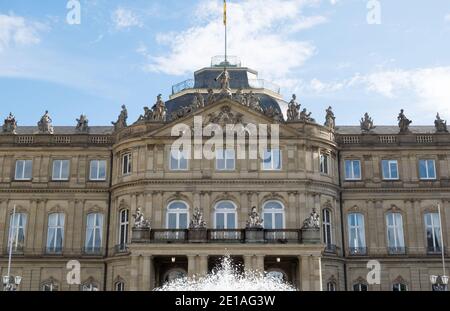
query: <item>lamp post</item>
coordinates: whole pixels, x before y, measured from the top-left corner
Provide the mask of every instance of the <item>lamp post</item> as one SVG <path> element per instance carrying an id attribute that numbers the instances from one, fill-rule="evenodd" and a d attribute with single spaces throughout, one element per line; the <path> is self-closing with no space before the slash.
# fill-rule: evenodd
<path id="1" fill-rule="evenodd" d="M 4 289 L 4 291 L 16 291 L 20 285 L 22 280 L 22 276 L 11 276 L 11 269 L 12 253 L 14 238 L 14 232 L 12 232 L 12 228 L 16 229 L 15 223 L 16 219 L 15 220 L 16 212 L 16 205 L 14 205 L 12 219 L 10 228 L 9 241 L 9 255 L 8 266 L 7 275 L 2 277 L 2 281 Z"/>
<path id="2" fill-rule="evenodd" d="M 438 210 L 440 225 L 440 231 L 441 249 L 442 265 L 443 269 L 443 273 L 441 276 L 437 275 L 431 275 L 430 278 L 430 282 L 432 283 L 432 287 L 433 291 L 448 291 L 448 284 L 449 278 L 446 274 L 445 259 L 445 254 L 443 237 L 443 233 L 442 220 L 441 213 L 440 204 L 438 204 Z"/>

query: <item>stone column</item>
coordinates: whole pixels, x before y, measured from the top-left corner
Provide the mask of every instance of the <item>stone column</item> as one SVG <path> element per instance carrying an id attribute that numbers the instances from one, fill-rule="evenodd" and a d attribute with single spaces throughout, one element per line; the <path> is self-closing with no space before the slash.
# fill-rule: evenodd
<path id="1" fill-rule="evenodd" d="M 130 277 L 130 291 L 138 291 L 139 289 L 139 261 L 140 263 L 139 256 L 137 255 L 131 255 Z"/>
<path id="2" fill-rule="evenodd" d="M 319 256 L 314 256 L 310 258 L 312 269 L 311 271 L 310 269 L 310 290 L 317 291 L 321 291 L 323 290 L 322 281 L 322 272 L 321 257 Z"/>
<path id="3" fill-rule="evenodd" d="M 191 277 L 195 275 L 196 273 L 196 256 L 194 255 L 188 255 L 188 276 Z"/>
<path id="4" fill-rule="evenodd" d="M 245 255 L 243 256 L 244 262 L 244 270 L 247 272 L 253 270 L 252 261 L 252 255 Z"/>
<path id="5" fill-rule="evenodd" d="M 199 259 L 199 265 L 197 273 L 201 276 L 203 276 L 207 275 L 208 271 L 208 255 L 200 255 L 198 259 Z"/>
<path id="6" fill-rule="evenodd" d="M 264 255 L 256 255 L 256 261 L 255 270 L 257 270 L 259 272 L 264 272 Z"/>
<path id="7" fill-rule="evenodd" d="M 140 290 L 143 291 L 149 291 L 153 290 L 154 286 L 153 282 L 154 276 L 153 261 L 153 257 L 150 255 L 148 255 L 143 257 L 142 262 L 142 266 L 141 270 L 142 270 Z"/>
<path id="8" fill-rule="evenodd" d="M 297 211 L 296 204 L 296 198 L 297 192 L 291 192 L 293 191 L 289 192 L 288 193 L 288 205 L 286 213 L 286 228 L 296 228 Z"/>
<path id="9" fill-rule="evenodd" d="M 305 255 L 303 255 L 298 257 L 299 263 L 299 268 L 298 266 L 299 271 L 299 275 L 300 285 L 299 289 L 302 291 L 309 291 L 311 290 L 310 281 L 310 274 L 309 276 L 310 270 L 310 263 L 309 256 Z"/>

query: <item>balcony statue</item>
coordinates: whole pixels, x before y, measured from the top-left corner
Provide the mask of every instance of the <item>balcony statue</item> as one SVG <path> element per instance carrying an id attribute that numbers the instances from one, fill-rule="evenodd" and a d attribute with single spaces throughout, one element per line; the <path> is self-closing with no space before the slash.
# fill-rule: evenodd
<path id="1" fill-rule="evenodd" d="M 165 122 L 166 121 L 166 117 L 167 111 L 164 101 L 162 100 L 162 96 L 160 93 L 157 97 L 157 101 L 155 105 L 154 105 L 152 109 L 153 111 L 153 120 L 156 121 L 161 121 Z"/>
<path id="2" fill-rule="evenodd" d="M 435 122 L 436 132 L 441 133 L 448 133 L 447 125 L 447 121 L 441 119 L 439 114 L 438 112 L 436 118 Z"/>
<path id="3" fill-rule="evenodd" d="M 316 208 L 313 208 L 312 212 L 308 218 L 304 220 L 303 227 L 302 229 L 320 229 L 320 219 L 319 215 L 316 210 Z"/>
<path id="4" fill-rule="evenodd" d="M 404 113 L 404 111 L 402 108 L 401 110 L 398 117 L 398 124 L 400 129 L 400 133 L 404 134 L 405 133 L 409 133 L 409 125 L 413 122 L 407 118 Z"/>
<path id="5" fill-rule="evenodd" d="M 4 120 L 3 131 L 5 133 L 16 134 L 17 124 L 16 120 L 13 114 L 11 112 L 8 117 Z"/>
<path id="6" fill-rule="evenodd" d="M 81 114 L 79 119 L 76 119 L 77 123 L 76 130 L 80 133 L 87 133 L 89 130 L 88 121 L 89 123 L 87 116 L 83 114 Z"/>
<path id="7" fill-rule="evenodd" d="M 127 127 L 127 123 L 128 113 L 125 105 L 122 105 L 122 110 L 119 116 L 118 115 L 118 119 L 116 122 L 112 122 L 112 123 L 114 126 L 114 130 L 117 131 L 126 127 Z"/>
<path id="8" fill-rule="evenodd" d="M 270 106 L 270 107 L 265 110 L 264 109 L 264 114 L 270 118 L 273 118 L 275 121 L 280 122 L 284 121 L 284 118 L 281 112 L 277 109 L 276 109 L 272 106 Z"/>
<path id="9" fill-rule="evenodd" d="M 367 112 L 366 112 L 363 119 L 362 117 L 360 121 L 361 130 L 364 132 L 369 132 L 373 129 L 375 128 L 373 120 L 369 115 Z"/>
<path id="10" fill-rule="evenodd" d="M 138 206 L 136 213 L 137 214 L 133 214 L 134 220 L 134 227 L 132 228 L 139 229 L 149 229 L 151 228 L 149 220 L 145 219 L 144 215 L 140 208 Z"/>
<path id="11" fill-rule="evenodd" d="M 206 223 L 204 220 L 202 211 L 197 207 L 196 207 L 192 216 L 192 217 L 189 228 L 192 229 L 206 229 Z"/>
<path id="12" fill-rule="evenodd" d="M 254 206 L 249 214 L 249 220 L 247 220 L 246 228 L 249 229 L 263 229 L 262 223 L 263 225 L 263 219 L 262 219 L 257 211 L 257 208 Z"/>
<path id="13" fill-rule="evenodd" d="M 288 105 L 287 116 L 288 121 L 292 121 L 300 119 L 299 118 L 299 114 L 301 105 L 297 103 L 295 93 L 294 95 L 293 93 L 292 98 Z"/>
<path id="14" fill-rule="evenodd" d="M 316 122 L 314 121 L 316 120 L 311 117 L 312 113 L 310 112 L 308 113 L 306 108 L 304 108 L 300 113 L 300 121 L 305 122 Z"/>
<path id="15" fill-rule="evenodd" d="M 230 86 L 230 75 L 226 68 L 227 67 L 225 67 L 223 72 L 215 79 L 215 81 L 219 81 L 220 79 L 221 89 L 220 96 L 223 97 L 229 98 L 231 99 L 232 98 L 232 94 Z"/>
<path id="16" fill-rule="evenodd" d="M 48 111 L 45 111 L 45 114 L 43 115 L 38 123 L 38 125 L 39 133 L 44 134 L 54 134 L 54 129 L 52 125 L 52 120 L 50 116 L 49 115 Z"/>
<path id="17" fill-rule="evenodd" d="M 336 125 L 335 120 L 336 119 L 334 114 L 332 110 L 332 109 L 331 105 L 326 111 L 326 120 L 324 125 L 329 128 L 329 129 L 334 130 Z"/>

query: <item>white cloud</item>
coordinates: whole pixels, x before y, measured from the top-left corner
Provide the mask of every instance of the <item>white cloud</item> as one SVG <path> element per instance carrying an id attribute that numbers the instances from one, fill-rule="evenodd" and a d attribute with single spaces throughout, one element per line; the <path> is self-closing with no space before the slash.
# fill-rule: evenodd
<path id="1" fill-rule="evenodd" d="M 133 11 L 122 7 L 118 7 L 112 14 L 112 19 L 116 29 L 121 30 L 130 28 L 135 27 L 140 27 L 144 26 L 139 16 Z"/>
<path id="2" fill-rule="evenodd" d="M 303 65 L 316 51 L 315 46 L 310 42 L 300 40 L 293 37 L 298 31 L 313 27 L 327 21 L 324 16 L 305 16 L 303 11 L 306 7 L 319 3 L 319 0 L 247 0 L 237 2 L 228 2 L 228 37 L 229 55 L 239 56 L 245 66 L 260 70 L 261 76 L 279 81 L 288 80 L 294 76 L 294 71 Z M 145 70 L 153 72 L 161 72 L 169 74 L 178 75 L 189 73 L 207 65 L 212 56 L 224 54 L 224 29 L 222 21 L 223 6 L 221 1 L 202 0 L 195 11 L 195 20 L 193 26 L 186 30 L 181 32 L 162 33 L 157 36 L 157 42 L 161 45 L 169 46 L 168 52 L 163 55 L 146 54 L 148 61 Z"/>
<path id="3" fill-rule="evenodd" d="M 45 28 L 43 24 L 28 21 L 24 18 L 19 16 L 15 16 L 11 14 L 7 15 L 0 14 L 0 52 L 3 50 L 12 46 L 20 46 L 37 44 L 41 41 L 38 33 Z"/>

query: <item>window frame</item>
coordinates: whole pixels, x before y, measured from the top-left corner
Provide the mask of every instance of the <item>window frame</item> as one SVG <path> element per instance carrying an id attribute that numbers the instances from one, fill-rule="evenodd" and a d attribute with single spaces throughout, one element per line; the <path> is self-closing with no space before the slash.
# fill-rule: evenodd
<path id="1" fill-rule="evenodd" d="M 329 153 L 324 152 L 320 152 L 319 159 L 319 168 L 320 174 L 328 176 L 330 176 L 330 160 L 331 158 Z"/>
<path id="2" fill-rule="evenodd" d="M 402 213 L 396 212 L 389 212 L 385 214 L 386 228 L 386 244 L 389 249 L 404 249 L 406 246 L 403 217 Z M 390 240 L 389 238 L 390 234 L 390 230 L 392 230 L 394 239 L 394 245 L 390 245 Z M 389 217 L 392 216 L 392 225 L 389 224 Z M 400 239 L 400 231 L 402 239 Z M 398 220 L 401 223 L 397 223 Z"/>
<path id="3" fill-rule="evenodd" d="M 91 212 L 86 215 L 86 226 L 85 235 L 84 248 L 86 252 L 91 252 L 96 253 L 101 251 L 103 247 L 104 238 L 103 233 L 104 235 L 103 229 L 104 231 L 104 214 L 100 212 Z M 88 237 L 89 229 L 93 230 L 93 239 L 92 237 L 93 244 L 89 246 L 89 239 Z M 95 216 L 94 220 L 94 224 L 92 228 L 89 227 L 89 217 L 91 216 L 93 215 Z M 96 245 L 96 236 L 97 238 L 96 232 L 98 231 L 100 238 L 100 245 Z M 100 216 L 101 223 L 100 225 L 96 225 L 96 224 L 99 217 Z"/>
<path id="4" fill-rule="evenodd" d="M 127 153 L 122 154 L 121 159 L 121 175 L 123 176 L 127 176 L 132 174 L 132 154 L 131 152 L 127 152 Z"/>
<path id="5" fill-rule="evenodd" d="M 93 159 L 89 161 L 89 181 L 98 182 L 102 182 L 107 180 L 108 176 L 108 164 L 106 159 Z M 104 163 L 105 167 L 105 176 L 104 178 L 100 178 L 100 163 Z M 92 172 L 93 168 L 92 166 L 95 161 L 97 164 L 96 177 L 94 178 L 92 178 Z"/>
<path id="6" fill-rule="evenodd" d="M 219 148 L 221 149 L 216 149 L 216 170 L 219 171 L 235 171 L 236 169 L 236 153 L 234 149 L 224 148 Z M 227 164 L 229 160 L 233 160 L 233 167 L 228 169 Z M 233 153 L 233 155 L 232 159 L 231 159 L 227 157 L 229 151 Z M 223 161 L 225 167 L 221 168 L 220 168 L 219 164 L 220 162 L 218 161 Z M 222 158 L 219 157 L 219 154 L 224 157 Z"/>
<path id="7" fill-rule="evenodd" d="M 282 201 L 276 200 L 269 200 L 263 203 L 262 210 L 263 219 L 266 220 L 265 214 L 270 214 L 272 218 L 272 224 L 272 228 L 266 228 L 266 224 L 265 226 L 266 221 L 264 221 L 262 225 L 263 225 L 264 229 L 273 230 L 282 230 L 286 229 L 286 211 L 285 206 Z M 275 215 L 277 214 L 281 214 L 282 216 L 282 228 L 274 228 L 274 226 L 273 225 L 276 223 L 276 219 Z M 276 203 L 280 205 L 282 209 L 271 208 L 267 208 L 266 206 L 271 203 Z"/>
<path id="8" fill-rule="evenodd" d="M 186 202 L 182 200 L 173 200 L 168 203 L 166 209 L 166 229 L 171 230 L 181 230 L 188 229 L 189 225 L 189 219 L 190 221 L 189 214 L 189 204 Z M 175 214 L 176 216 L 176 228 L 170 228 L 169 225 L 170 218 L 170 214 Z M 186 228 L 181 228 L 180 225 L 180 214 L 186 214 Z M 185 209 L 170 209 L 170 206 L 176 203 L 181 203 L 185 205 Z"/>
<path id="9" fill-rule="evenodd" d="M 175 150 L 169 149 L 169 170 L 172 171 L 188 171 L 189 169 L 189 159 L 183 157 L 184 153 L 184 151 L 181 151 L 178 149 Z M 173 152 L 177 152 L 178 156 L 178 158 L 171 157 Z M 172 167 L 172 160 L 175 160 L 177 164 L 177 167 Z M 186 162 L 186 166 L 185 168 L 181 167 L 181 162 L 182 164 L 184 160 Z M 181 158 L 180 156 L 181 154 Z"/>
<path id="10" fill-rule="evenodd" d="M 395 283 L 393 283 L 392 286 L 392 291 L 397 291 L 402 292 L 409 291 L 408 286 L 407 284 L 399 282 Z M 396 285 L 399 288 L 397 289 L 396 290 Z M 402 285 L 404 288 L 404 290 L 402 290 Z"/>
<path id="11" fill-rule="evenodd" d="M 438 212 L 428 212 L 424 214 L 425 235 L 427 248 L 428 252 L 432 247 L 433 252 L 440 252 L 442 249 L 441 241 L 440 237 L 441 231 L 442 230 Z M 433 245 L 430 246 L 428 243 L 428 228 L 432 228 L 432 233 Z M 430 215 L 431 224 L 429 225 L 427 221 L 427 216 Z M 437 234 L 435 228 L 439 228 L 439 232 Z M 434 222 L 437 221 L 437 224 Z M 438 218 L 436 219 L 433 218 Z"/>
<path id="12" fill-rule="evenodd" d="M 71 161 L 68 159 L 54 159 L 52 162 L 52 181 L 69 181 L 70 179 Z M 63 162 L 67 162 L 68 163 L 67 168 L 67 178 L 63 178 L 62 176 L 63 170 Z M 57 163 L 60 162 L 59 177 L 55 177 L 54 172 L 55 174 L 55 164 Z"/>
<path id="13" fill-rule="evenodd" d="M 332 211 L 330 208 L 323 208 L 322 211 L 322 227 L 323 237 L 323 241 L 326 246 L 332 246 L 334 241 L 333 230 Z M 329 230 L 330 236 L 328 237 L 326 229 L 329 226 Z M 328 221 L 326 221 L 325 213 L 328 213 Z"/>
<path id="14" fill-rule="evenodd" d="M 435 159 L 419 159 L 418 164 L 418 171 L 419 179 L 422 180 L 428 181 L 433 180 L 437 180 L 437 176 L 436 161 Z M 427 175 L 426 177 L 422 177 L 420 168 L 421 166 L 421 162 L 425 162 L 426 173 Z M 431 161 L 433 164 L 433 171 L 434 177 L 430 177 L 428 176 L 429 170 L 428 163 Z"/>
<path id="15" fill-rule="evenodd" d="M 238 225 L 238 219 L 237 206 L 233 201 L 229 200 L 221 200 L 217 202 L 216 202 L 214 206 L 214 229 L 221 230 L 232 230 L 237 229 Z M 218 228 L 217 225 L 217 215 L 219 214 L 224 214 L 224 228 Z M 228 215 L 233 213 L 234 217 L 234 224 L 233 228 L 228 228 Z M 222 209 L 218 207 L 221 203 L 230 203 L 233 207 L 233 209 L 229 208 L 224 208 Z"/>
<path id="16" fill-rule="evenodd" d="M 46 251 L 52 253 L 61 253 L 64 247 L 65 231 L 65 218 L 66 218 L 64 213 L 49 213 L 47 219 L 47 232 Z M 50 245 L 50 231 L 52 230 L 56 231 L 54 236 L 57 236 L 59 231 L 61 231 L 61 245 L 57 245 L 58 238 L 55 238 L 53 245 Z M 52 226 L 50 224 L 50 219 L 53 215 L 57 217 L 56 221 L 56 225 Z M 58 224 L 63 223 L 60 225 Z"/>
<path id="17" fill-rule="evenodd" d="M 359 212 L 355 212 L 353 213 L 349 213 L 347 216 L 348 235 L 348 239 L 349 247 L 353 249 L 362 248 L 366 248 L 367 246 L 365 227 L 365 216 L 363 213 Z M 358 230 L 355 232 L 355 237 L 358 237 L 356 233 L 363 234 L 359 236 L 360 237 L 362 244 L 362 245 L 355 245 L 351 244 L 353 243 L 350 239 L 352 234 L 351 233 L 352 228 L 353 229 Z M 361 225 L 351 225 L 350 218 L 350 216 L 354 216 L 356 217 L 357 215 L 361 216 L 362 221 Z M 360 244 L 359 243 L 359 239 L 355 240 Z M 356 219 L 358 218 L 355 218 L 355 223 L 357 222 Z"/>
<path id="18" fill-rule="evenodd" d="M 388 181 L 396 181 L 400 180 L 399 161 L 396 159 L 384 159 L 382 160 L 381 161 L 381 168 L 383 180 Z M 397 172 L 397 177 L 393 178 L 392 175 L 392 171 L 391 164 L 394 163 L 395 163 Z M 385 173 L 383 163 L 384 163 L 387 162 L 388 164 L 389 177 L 385 176 Z"/>
<path id="19" fill-rule="evenodd" d="M 361 160 L 357 159 L 347 159 L 345 160 L 344 161 L 344 170 L 345 180 L 348 181 L 361 181 L 362 179 L 362 173 L 361 164 Z M 353 177 L 355 176 L 354 163 L 358 163 L 359 167 L 359 177 Z M 351 169 L 352 177 L 347 176 L 347 163 L 350 163 L 351 167 Z"/>
<path id="20" fill-rule="evenodd" d="M 119 223 L 118 230 L 119 228 L 118 237 L 118 245 L 121 247 L 128 245 L 129 237 L 129 228 L 130 222 L 129 213 L 129 209 L 125 208 L 119 211 Z M 123 220 L 122 217 L 123 213 L 125 213 L 126 220 Z M 125 235 L 125 237 L 122 236 L 123 232 Z"/>
<path id="21" fill-rule="evenodd" d="M 125 282 L 120 280 L 121 281 L 116 281 L 114 284 L 114 291 L 119 292 L 125 291 Z M 121 286 L 121 288 L 118 287 Z"/>
<path id="22" fill-rule="evenodd" d="M 337 285 L 335 281 L 329 281 L 329 283 L 328 281 L 326 285 L 327 287 L 327 291 L 329 292 L 333 292 L 337 291 Z M 333 286 L 330 286 L 331 285 Z"/>
<path id="23" fill-rule="evenodd" d="M 367 284 L 360 282 L 356 283 L 354 283 L 352 287 L 354 292 L 358 292 L 369 291 L 369 288 Z M 356 287 L 358 287 L 358 290 L 355 290 Z M 365 290 L 361 290 L 363 289 L 364 286 L 365 288 Z"/>
<path id="24" fill-rule="evenodd" d="M 14 180 L 17 181 L 31 181 L 33 178 L 33 160 L 31 159 L 17 159 L 15 162 Z M 18 165 L 19 163 L 23 163 L 22 171 L 21 173 L 21 177 L 18 177 Z M 25 177 L 25 175 L 27 164 L 31 165 L 30 166 L 30 177 Z"/>
<path id="25" fill-rule="evenodd" d="M 264 156 L 261 163 L 261 170 L 264 171 L 282 171 L 283 165 L 283 160 L 282 158 L 283 154 L 281 148 L 277 148 L 279 149 L 265 149 L 264 152 Z M 279 160 L 279 168 L 274 168 L 275 161 L 274 160 L 274 152 L 278 150 Z M 269 154 L 270 152 L 270 167 L 266 167 L 267 162 L 266 161 L 266 155 Z"/>
<path id="26" fill-rule="evenodd" d="M 17 251 L 25 247 L 27 235 L 28 214 L 24 213 L 18 213 L 16 212 L 15 214 L 11 213 L 10 216 L 10 220 L 8 238 L 8 244 L 7 242 L 8 251 L 9 253 L 10 247 L 10 243 L 12 242 L 13 243 L 12 248 L 13 251 Z M 23 232 L 23 240 L 21 245 L 19 245 L 19 241 L 18 239 L 20 230 L 24 231 Z M 22 220 L 22 225 L 17 225 L 21 223 L 19 220 L 20 218 L 24 218 Z M 12 235 L 14 235 L 14 237 L 12 240 Z M 16 222 L 16 218 L 18 219 Z"/>

